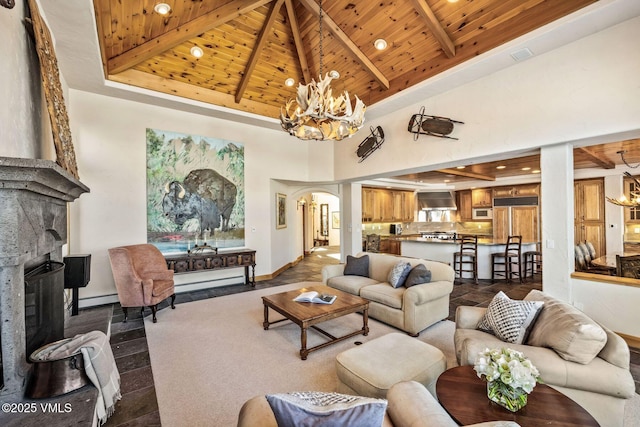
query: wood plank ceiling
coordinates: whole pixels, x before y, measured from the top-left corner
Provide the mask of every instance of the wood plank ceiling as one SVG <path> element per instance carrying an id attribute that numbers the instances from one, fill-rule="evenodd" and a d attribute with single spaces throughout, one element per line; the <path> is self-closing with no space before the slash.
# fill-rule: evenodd
<path id="1" fill-rule="evenodd" d="M 110 80 L 269 117 L 278 117 L 282 104 L 294 96 L 298 82 L 307 83 L 319 75 L 318 0 L 163 0 L 171 6 L 171 12 L 164 16 L 154 12 L 155 0 L 94 0 L 97 27 L 105 76 Z M 323 0 L 323 72 L 336 69 L 342 76 L 331 84 L 335 94 L 347 90 L 371 105 L 494 48 L 597 1 L 592 0 L 432 0 Z M 380 52 L 372 43 L 379 38 L 385 39 L 389 46 Z M 194 45 L 202 48 L 204 55 L 197 59 L 189 52 Z M 296 84 L 290 88 L 283 82 L 291 76 Z"/>
<path id="2" fill-rule="evenodd" d="M 393 179 L 422 184 L 459 184 L 464 182 L 480 180 L 489 182 L 494 181 L 498 178 L 503 178 L 540 173 L 540 157 L 538 153 L 505 160 L 473 164 L 463 167 L 422 172 L 392 177 Z M 584 147 L 578 147 L 573 149 L 574 163 L 574 170 L 595 168 L 608 169 L 613 169 L 617 166 L 622 166 L 633 175 L 640 175 L 640 138 Z M 619 152 L 624 152 L 622 156 Z"/>

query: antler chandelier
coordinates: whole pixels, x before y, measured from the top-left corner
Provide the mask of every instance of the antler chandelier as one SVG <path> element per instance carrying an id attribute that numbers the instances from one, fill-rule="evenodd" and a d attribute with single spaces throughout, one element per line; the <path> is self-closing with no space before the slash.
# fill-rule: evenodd
<path id="1" fill-rule="evenodd" d="M 308 85 L 299 84 L 297 91 L 297 97 L 288 101 L 281 111 L 280 119 L 283 130 L 296 137 L 303 140 L 341 140 L 345 137 L 355 134 L 364 124 L 365 104 L 356 96 L 355 108 L 353 110 L 347 90 L 337 98 L 333 98 L 330 82 L 340 77 L 337 71 L 328 72 L 322 79 L 323 64 L 322 0 L 319 1 L 319 81 L 312 80 Z"/>
<path id="2" fill-rule="evenodd" d="M 629 200 L 623 195 L 617 199 L 606 197 L 607 201 L 616 205 L 629 208 L 635 208 L 640 207 L 640 190 L 631 190 L 630 195 L 631 200 Z M 640 189 L 640 181 L 634 177 L 628 172 L 624 171 L 624 175 L 630 178 L 634 181 L 636 189 Z"/>

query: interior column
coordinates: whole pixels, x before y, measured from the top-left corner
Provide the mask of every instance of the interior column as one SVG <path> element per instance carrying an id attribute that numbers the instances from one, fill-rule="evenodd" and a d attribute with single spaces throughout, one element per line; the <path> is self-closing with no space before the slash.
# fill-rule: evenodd
<path id="1" fill-rule="evenodd" d="M 546 147 L 542 147 L 540 155 L 541 179 L 542 234 L 543 280 L 543 290 L 551 295 L 564 301 L 571 302 L 570 274 L 574 271 L 574 194 L 573 147 L 570 143 Z"/>
<path id="2" fill-rule="evenodd" d="M 362 251 L 362 202 L 361 198 L 362 192 L 362 184 L 350 183 L 340 184 L 341 204 L 341 227 L 340 231 L 341 251 L 341 259 L 344 263 L 346 259 L 346 255 L 354 255 Z"/>

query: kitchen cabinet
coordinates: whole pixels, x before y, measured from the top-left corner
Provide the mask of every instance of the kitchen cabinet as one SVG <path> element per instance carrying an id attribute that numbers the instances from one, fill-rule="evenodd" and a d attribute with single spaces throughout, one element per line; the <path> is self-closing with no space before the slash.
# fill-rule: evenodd
<path id="1" fill-rule="evenodd" d="M 493 190 L 493 194 L 494 198 L 511 197 L 515 197 L 532 196 L 539 195 L 539 187 L 538 183 L 533 185 L 521 185 L 505 187 L 495 187 Z"/>
<path id="2" fill-rule="evenodd" d="M 412 222 L 414 219 L 415 204 L 414 193 L 410 191 L 392 190 L 372 188 L 362 188 L 362 222 Z"/>
<path id="3" fill-rule="evenodd" d="M 630 194 L 633 192 L 640 191 L 640 190 L 633 179 L 629 177 L 625 177 L 623 181 L 624 193 L 625 197 L 629 200 L 633 200 L 635 197 Z M 625 223 L 632 223 L 636 226 L 640 221 L 640 208 L 624 208 Z"/>
<path id="4" fill-rule="evenodd" d="M 379 252 L 382 253 L 389 253 L 390 245 L 390 240 L 388 239 L 381 239 L 380 242 Z"/>
<path id="5" fill-rule="evenodd" d="M 539 233 L 539 210 L 538 206 L 502 206 L 493 208 L 493 237 L 498 241 L 506 242 L 508 235 L 522 235 L 522 242 L 538 242 L 540 238 Z"/>
<path id="6" fill-rule="evenodd" d="M 456 199 L 457 209 L 458 221 L 470 221 L 473 219 L 472 214 L 472 194 L 471 190 L 456 191 Z"/>
<path id="7" fill-rule="evenodd" d="M 389 245 L 388 252 L 389 254 L 400 255 L 401 253 L 401 241 L 399 240 L 393 239 L 389 239 Z"/>
<path id="8" fill-rule="evenodd" d="M 474 189 L 471 191 L 472 201 L 472 208 L 480 207 L 478 208 L 487 207 L 491 207 L 492 205 L 493 193 L 492 189 Z"/>
<path id="9" fill-rule="evenodd" d="M 603 178 L 580 180 L 574 182 L 574 234 L 575 244 L 586 241 L 590 241 L 593 244 L 598 256 L 605 254 L 606 250 L 604 208 L 604 182 Z"/>

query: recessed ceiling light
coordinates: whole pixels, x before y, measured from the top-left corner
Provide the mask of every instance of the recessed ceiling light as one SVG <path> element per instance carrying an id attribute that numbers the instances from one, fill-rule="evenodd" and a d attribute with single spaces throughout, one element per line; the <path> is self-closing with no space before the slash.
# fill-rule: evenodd
<path id="1" fill-rule="evenodd" d="M 465 166 L 458 166 L 455 168 L 460 169 L 464 169 L 467 167 Z"/>
<path id="2" fill-rule="evenodd" d="M 457 0 L 448 0 L 449 3 L 456 3 L 459 1 Z"/>
<path id="3" fill-rule="evenodd" d="M 534 170 L 530 173 L 537 174 L 541 173 L 540 172 L 540 170 Z"/>
<path id="4" fill-rule="evenodd" d="M 159 3 L 154 6 L 154 11 L 158 13 L 159 14 L 164 15 L 168 14 L 171 10 L 171 7 L 166 3 Z"/>
<path id="5" fill-rule="evenodd" d="M 497 169 L 504 169 L 507 167 L 504 165 L 500 165 L 495 168 Z"/>
<path id="6" fill-rule="evenodd" d="M 203 56 L 203 50 L 198 46 L 193 46 L 190 50 L 191 55 L 195 57 L 195 58 L 199 58 Z"/>
<path id="7" fill-rule="evenodd" d="M 452 180 L 446 179 L 445 178 L 444 183 L 447 183 L 451 181 Z"/>
<path id="8" fill-rule="evenodd" d="M 290 77 L 285 80 L 285 85 L 289 87 L 293 86 L 295 84 L 295 80 L 294 79 Z"/>
<path id="9" fill-rule="evenodd" d="M 520 170 L 527 171 L 531 169 L 532 168 L 528 167 L 524 167 Z"/>
<path id="10" fill-rule="evenodd" d="M 374 45 L 377 50 L 382 50 L 386 49 L 388 45 L 385 39 L 378 39 L 374 41 Z"/>

